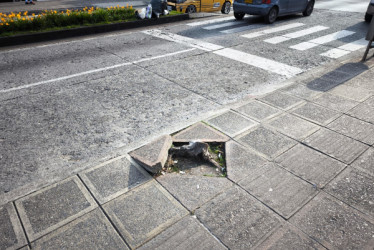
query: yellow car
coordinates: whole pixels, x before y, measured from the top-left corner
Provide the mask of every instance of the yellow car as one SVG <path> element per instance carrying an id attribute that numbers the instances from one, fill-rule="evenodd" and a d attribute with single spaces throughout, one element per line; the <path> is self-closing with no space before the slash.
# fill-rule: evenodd
<path id="1" fill-rule="evenodd" d="M 213 12 L 220 11 L 224 14 L 228 14 L 229 13 L 231 8 L 232 0 L 167 0 L 168 10 L 176 10 L 184 13 L 205 12 Z"/>

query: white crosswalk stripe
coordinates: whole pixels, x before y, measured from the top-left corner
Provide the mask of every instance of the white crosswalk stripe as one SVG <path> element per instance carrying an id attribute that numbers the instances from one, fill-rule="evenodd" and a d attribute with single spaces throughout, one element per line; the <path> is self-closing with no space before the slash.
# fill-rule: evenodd
<path id="1" fill-rule="evenodd" d="M 362 38 L 364 39 L 357 40 L 353 42 L 343 45 L 337 48 L 332 49 L 320 55 L 335 59 L 341 57 L 359 49 L 367 47 L 368 41 L 366 41 L 366 39 Z"/>
<path id="2" fill-rule="evenodd" d="M 229 16 L 231 17 L 219 18 L 204 21 L 189 23 L 186 25 L 191 26 L 198 26 L 210 24 L 215 23 L 223 22 L 229 20 L 235 20 L 233 16 Z"/>
<path id="3" fill-rule="evenodd" d="M 242 37 L 249 38 L 254 38 L 259 37 L 265 35 L 274 33 L 291 29 L 299 27 L 305 25 L 302 23 L 291 23 L 293 24 L 288 24 L 279 26 L 272 28 L 260 31 L 242 35 Z"/>
<path id="4" fill-rule="evenodd" d="M 286 41 L 296 38 L 297 38 L 311 34 L 328 29 L 330 28 L 323 26 L 315 26 L 313 27 L 299 31 L 286 34 L 281 36 L 277 36 L 263 41 L 273 44 L 277 44 Z"/>
<path id="5" fill-rule="evenodd" d="M 220 29 L 221 28 L 229 27 L 241 24 L 243 24 L 243 22 L 235 21 L 232 21 L 228 22 L 220 24 L 212 25 L 203 27 L 203 29 L 208 30 Z"/>
<path id="6" fill-rule="evenodd" d="M 351 35 L 355 33 L 356 32 L 346 30 L 342 30 L 342 31 L 337 32 L 327 35 L 311 40 L 307 42 L 303 42 L 290 47 L 290 48 L 302 51 L 304 51 L 315 47 L 321 45 L 340 39 Z"/>
<path id="7" fill-rule="evenodd" d="M 221 31 L 219 32 L 226 34 L 238 33 L 241 32 L 250 30 L 255 29 L 261 28 L 267 26 L 264 24 L 251 24 L 253 25 L 248 25 L 236 28 L 229 29 Z"/>

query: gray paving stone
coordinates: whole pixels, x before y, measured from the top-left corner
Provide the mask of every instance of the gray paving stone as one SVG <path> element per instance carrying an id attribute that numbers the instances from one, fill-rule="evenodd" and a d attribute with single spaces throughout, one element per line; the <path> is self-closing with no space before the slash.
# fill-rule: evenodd
<path id="1" fill-rule="evenodd" d="M 32 248 L 41 250 L 48 249 L 54 250 L 55 249 L 74 249 L 78 250 L 85 249 L 129 249 L 125 243 L 118 234 L 100 209 L 98 208 L 53 232 L 39 239 L 32 243 Z"/>
<path id="2" fill-rule="evenodd" d="M 257 125 L 257 123 L 243 116 L 238 114 L 231 111 L 230 111 L 208 120 L 207 121 L 208 123 L 219 130 L 228 135 L 232 137 L 233 137 L 247 130 L 256 125 Z"/>
<path id="3" fill-rule="evenodd" d="M 169 173 L 164 175 L 157 178 L 158 181 L 177 199 L 188 209 L 192 211 L 204 204 L 220 193 L 224 191 L 232 186 L 231 182 L 225 178 L 221 177 L 209 177 L 201 176 L 185 175 L 181 175 L 177 173 Z"/>
<path id="4" fill-rule="evenodd" d="M 188 213 L 170 194 L 154 181 L 151 181 L 130 191 L 123 195 L 103 205 L 103 207 L 124 238 L 131 248 L 135 248 L 149 240 L 169 226 L 173 224 Z"/>
<path id="5" fill-rule="evenodd" d="M 152 177 L 142 169 L 131 163 L 125 158 L 113 161 L 107 164 L 90 169 L 79 174 L 82 179 L 91 192 L 99 202 L 101 204 L 102 204 L 116 197 L 141 184 L 152 179 Z"/>
<path id="6" fill-rule="evenodd" d="M 156 140 L 133 151 L 128 154 L 132 157 L 141 165 L 148 171 L 152 173 L 157 173 L 161 171 L 167 159 L 168 155 L 168 151 L 172 144 L 172 140 L 170 135 L 164 135 Z"/>
<path id="7" fill-rule="evenodd" d="M 372 79 L 374 79 L 374 71 L 372 70 L 370 70 L 366 72 L 357 77 L 353 78 L 345 84 L 353 87 L 357 87 L 367 89 L 373 91 L 374 91 L 374 84 L 372 83 Z"/>
<path id="8" fill-rule="evenodd" d="M 320 125 L 325 125 L 329 123 L 340 116 L 342 114 L 338 112 L 330 109 L 325 108 L 321 106 L 309 102 L 304 105 L 295 109 L 292 113 L 306 119 L 316 123 Z"/>
<path id="9" fill-rule="evenodd" d="M 231 140 L 225 144 L 225 153 L 226 161 L 227 177 L 233 181 L 236 182 L 240 181 L 243 178 L 251 173 L 251 172 L 264 165 L 267 161 L 250 150 L 242 146 L 236 142 Z"/>
<path id="10" fill-rule="evenodd" d="M 269 163 L 259 168 L 258 168 L 240 182 L 238 183 L 246 190 L 282 216 L 288 219 L 292 215 L 318 192 L 312 185 L 284 170 L 273 163 Z"/>
<path id="11" fill-rule="evenodd" d="M 374 148 L 372 147 L 365 152 L 357 159 L 352 163 L 352 166 L 373 175 L 374 177 Z"/>
<path id="12" fill-rule="evenodd" d="M 346 165 L 338 161 L 323 154 L 305 146 L 299 144 L 277 158 L 276 162 L 280 163 L 282 166 L 296 175 L 310 182 L 315 184 L 319 187 L 323 187 L 334 177 L 343 169 L 347 166 Z"/>
<path id="13" fill-rule="evenodd" d="M 354 168 L 348 168 L 326 186 L 325 191 L 329 193 L 335 197 L 365 213 L 371 215 L 374 219 L 374 176 L 371 176 Z"/>
<path id="14" fill-rule="evenodd" d="M 290 114 L 285 114 L 280 116 L 279 116 L 272 119 L 267 122 L 268 125 L 272 126 L 272 127 L 288 136 L 289 136 L 297 140 L 301 140 L 305 138 L 319 129 L 320 127 L 317 125 L 295 116 Z"/>
<path id="15" fill-rule="evenodd" d="M 342 81 L 338 79 L 339 80 L 335 80 L 330 78 L 325 77 L 321 77 L 313 80 L 307 83 L 306 84 L 307 87 L 312 90 L 316 91 L 325 92 L 337 86 L 342 83 Z"/>
<path id="16" fill-rule="evenodd" d="M 330 130 L 326 129 L 321 129 L 303 141 L 308 145 L 318 150 L 319 150 L 332 157 L 342 161 L 348 164 L 355 160 L 356 158 L 368 148 L 368 146 L 360 142 Z"/>
<path id="17" fill-rule="evenodd" d="M 82 215 L 94 209 L 97 205 L 84 186 L 76 176 L 74 176 L 61 182 L 48 187 L 31 194 L 15 202 L 27 234 L 30 240 L 30 242 L 56 229 Z"/>
<path id="18" fill-rule="evenodd" d="M 20 250 L 29 250 L 31 249 L 27 246 L 25 246 L 19 249 Z"/>
<path id="19" fill-rule="evenodd" d="M 364 102 L 355 107 L 346 113 L 357 118 L 371 123 L 374 124 L 374 106 Z"/>
<path id="20" fill-rule="evenodd" d="M 263 250 L 281 250 L 279 249 L 286 250 L 290 249 L 299 250 L 321 250 L 326 248 L 321 245 L 317 242 L 309 237 L 301 231 L 289 223 L 283 223 L 280 228 L 272 232 L 270 236 L 263 242 L 258 246 L 254 249 Z"/>
<path id="21" fill-rule="evenodd" d="M 193 141 L 214 142 L 225 142 L 229 140 L 229 137 L 210 127 L 202 123 L 198 123 L 194 125 L 193 125 L 188 128 L 183 130 L 180 132 L 176 134 L 172 138 L 174 142 L 188 142 Z"/>
<path id="22" fill-rule="evenodd" d="M 240 107 L 236 109 L 239 112 L 254 119 L 258 121 L 262 121 L 266 119 L 268 119 L 277 115 L 281 113 L 281 110 L 275 108 L 264 103 L 257 101 L 253 101 Z"/>
<path id="23" fill-rule="evenodd" d="M 346 85 L 341 85 L 331 90 L 330 93 L 344 97 L 350 99 L 360 102 L 364 101 L 365 100 L 373 94 L 374 93 L 366 89 L 364 89 L 353 87 Z"/>
<path id="24" fill-rule="evenodd" d="M 248 249 L 259 243 L 266 235 L 279 226 L 280 222 L 280 217 L 279 217 L 269 209 L 256 200 L 246 192 L 237 187 L 233 187 L 233 188 L 215 198 L 196 211 L 196 215 L 203 224 L 230 249 Z"/>
<path id="25" fill-rule="evenodd" d="M 344 71 L 339 68 L 336 69 L 325 74 L 322 78 L 327 78 L 335 81 L 341 83 L 343 83 L 347 81 L 356 75 L 357 72 L 348 72 L 346 71 L 350 69 L 347 66 L 344 70 Z"/>
<path id="26" fill-rule="evenodd" d="M 356 210 L 348 206 L 329 195 L 322 192 L 305 206 L 295 215 L 290 220 L 290 222 L 298 227 L 307 234 L 329 249 L 371 249 L 374 244 L 374 225 L 373 220 Z"/>
<path id="27" fill-rule="evenodd" d="M 239 138 L 238 137 L 238 141 L 250 147 L 261 154 L 263 156 L 268 159 L 271 159 L 275 157 L 284 152 L 296 144 L 296 142 L 289 138 L 276 132 L 264 127 L 258 127 L 258 128 Z"/>
<path id="28" fill-rule="evenodd" d="M 197 249 L 201 250 L 224 249 L 228 249 L 220 243 L 211 233 L 199 223 L 197 219 L 191 216 L 187 216 L 164 231 L 138 249 L 141 250 L 151 249 L 164 250 L 193 250 Z"/>
<path id="29" fill-rule="evenodd" d="M 302 84 L 295 84 L 281 90 L 281 91 L 294 96 L 304 99 L 309 100 L 322 94 L 322 92 L 313 90 L 307 87 L 306 85 Z"/>
<path id="30" fill-rule="evenodd" d="M 269 104 L 275 107 L 277 107 L 284 110 L 287 110 L 293 107 L 302 103 L 304 101 L 303 100 L 296 97 L 285 94 L 279 91 L 278 92 L 274 92 L 263 97 L 258 100 L 260 100 Z"/>
<path id="31" fill-rule="evenodd" d="M 314 102 L 325 107 L 342 112 L 346 112 L 359 104 L 359 102 L 339 96 L 326 93 L 312 100 Z"/>
<path id="32" fill-rule="evenodd" d="M 21 224 L 19 220 L 15 209 L 12 203 L 9 203 L 0 208 L 0 249 L 16 249 L 21 247 L 27 245 L 27 241 L 23 232 Z"/>
<path id="33" fill-rule="evenodd" d="M 343 115 L 328 125 L 327 126 L 328 128 L 337 132 L 343 134 L 352 138 L 370 145 L 374 145 L 374 125 L 350 116 Z"/>

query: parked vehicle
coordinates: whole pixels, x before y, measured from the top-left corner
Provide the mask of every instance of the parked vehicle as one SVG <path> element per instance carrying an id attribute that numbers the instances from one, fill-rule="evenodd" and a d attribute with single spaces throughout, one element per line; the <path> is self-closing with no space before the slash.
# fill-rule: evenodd
<path id="1" fill-rule="evenodd" d="M 211 12 L 220 11 L 224 14 L 228 14 L 231 10 L 232 0 L 168 0 L 167 5 L 168 3 L 168 10 L 175 10 L 186 13 L 203 12 Z"/>
<path id="2" fill-rule="evenodd" d="M 314 8 L 315 0 L 235 0 L 233 5 L 234 15 L 237 20 L 241 20 L 245 14 L 253 15 L 257 15 L 264 16 L 266 23 L 272 23 L 276 20 L 278 16 L 281 16 L 298 13 L 303 13 L 304 16 L 310 16 L 312 13 Z"/>
<path id="3" fill-rule="evenodd" d="M 368 7 L 367 11 L 365 15 L 365 21 L 367 22 L 371 22 L 372 18 L 374 14 L 374 0 L 371 0 Z"/>

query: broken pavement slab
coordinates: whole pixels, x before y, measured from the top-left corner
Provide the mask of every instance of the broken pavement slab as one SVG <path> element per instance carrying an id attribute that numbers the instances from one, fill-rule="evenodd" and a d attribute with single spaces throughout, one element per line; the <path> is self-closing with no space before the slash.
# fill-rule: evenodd
<path id="1" fill-rule="evenodd" d="M 229 140 L 229 137 L 210 127 L 200 122 L 198 123 L 193 125 L 187 128 L 176 134 L 172 137 L 174 143 L 175 142 L 188 142 L 192 141 L 213 142 L 225 142 Z"/>
<path id="2" fill-rule="evenodd" d="M 172 144 L 172 139 L 170 135 L 165 135 L 129 153 L 131 157 L 148 171 L 152 173 L 157 173 L 161 171 L 164 166 L 166 161 L 168 157 L 168 151 Z"/>

